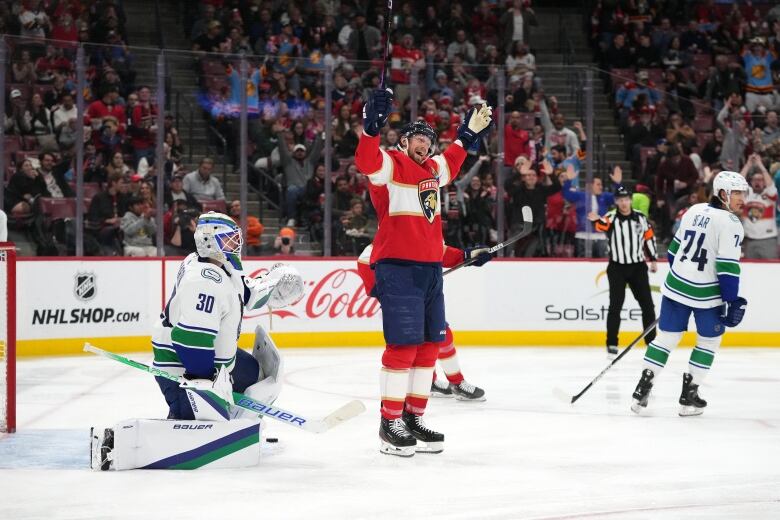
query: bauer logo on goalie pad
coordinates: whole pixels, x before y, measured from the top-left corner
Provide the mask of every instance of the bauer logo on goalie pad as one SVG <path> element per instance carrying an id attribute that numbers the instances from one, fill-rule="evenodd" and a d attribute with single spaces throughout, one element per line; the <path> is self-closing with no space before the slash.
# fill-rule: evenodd
<path id="1" fill-rule="evenodd" d="M 76 296 L 79 300 L 86 301 L 90 300 L 96 296 L 96 277 L 94 273 L 88 272 L 83 273 L 77 273 L 75 277 L 75 287 L 74 291 Z"/>
<path id="2" fill-rule="evenodd" d="M 429 223 L 433 223 L 435 217 L 437 213 L 439 184 L 436 179 L 428 179 L 421 181 L 418 185 L 418 195 L 423 213 Z"/>

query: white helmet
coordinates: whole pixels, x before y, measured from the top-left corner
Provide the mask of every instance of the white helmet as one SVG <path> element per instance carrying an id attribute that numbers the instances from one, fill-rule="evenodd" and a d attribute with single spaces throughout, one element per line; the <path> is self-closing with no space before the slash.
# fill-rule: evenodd
<path id="1" fill-rule="evenodd" d="M 732 171 L 721 171 L 715 178 L 713 182 L 713 192 L 714 196 L 720 198 L 720 191 L 723 190 L 726 194 L 726 200 L 721 199 L 726 205 L 729 210 L 730 200 L 732 191 L 742 191 L 748 193 L 749 186 L 746 180 L 740 173 Z"/>
<path id="2" fill-rule="evenodd" d="M 241 257 L 241 251 L 243 243 L 240 227 L 229 217 L 221 213 L 211 211 L 200 215 L 194 235 L 198 255 L 203 258 L 209 258 L 217 260 L 222 264 L 230 264 L 235 270 L 242 270 Z"/>

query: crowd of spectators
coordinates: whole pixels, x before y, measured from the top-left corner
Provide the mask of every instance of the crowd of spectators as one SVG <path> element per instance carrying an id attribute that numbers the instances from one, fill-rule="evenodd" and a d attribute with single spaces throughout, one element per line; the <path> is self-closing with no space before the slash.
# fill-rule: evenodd
<path id="1" fill-rule="evenodd" d="M 703 0 L 696 2 L 642 2 L 634 1 L 598 2 L 590 17 L 590 38 L 601 68 L 625 145 L 626 159 L 631 161 L 636 188 L 652 200 L 649 212 L 656 226 L 656 235 L 663 241 L 669 241 L 686 209 L 695 203 L 707 201 L 712 194 L 712 178 L 722 170 L 739 171 L 748 179 L 751 189 L 742 217 L 746 233 L 744 252 L 748 258 L 777 258 L 777 194 L 776 185 L 780 185 L 780 127 L 777 120 L 780 107 L 780 7 L 774 2 L 721 2 Z"/>
<path id="2" fill-rule="evenodd" d="M 580 176 L 588 138 L 580 121 L 572 121 L 537 76 L 533 34 L 539 24 L 529 0 L 467 0 L 421 4 L 404 1 L 393 10 L 388 78 L 395 94 L 395 106 L 381 140 L 386 149 L 399 144 L 399 129 L 415 115 L 437 130 L 436 151 L 442 151 L 455 140 L 456 130 L 470 108 L 486 102 L 504 112 L 506 124 L 468 153 L 460 178 L 440 194 L 446 242 L 462 247 L 497 242 L 499 193 L 504 191 L 505 229 L 511 235 L 521 226 L 523 206 L 532 207 L 535 232 L 512 249 L 515 256 L 603 256 L 603 236 L 593 227 L 585 208 L 606 212 L 613 188 L 623 182 L 633 186 L 635 207 L 650 215 L 660 240 L 668 240 L 686 207 L 709 198 L 708 185 L 721 168 L 744 172 L 753 188 L 745 214 L 746 225 L 748 241 L 777 238 L 775 184 L 780 183 L 780 134 L 777 54 L 780 50 L 780 8 L 760 3 L 677 2 L 621 0 L 596 2 L 590 17 L 590 39 L 620 131 L 630 175 L 615 167 L 586 183 Z M 330 225 L 333 254 L 357 255 L 372 238 L 377 224 L 365 177 L 355 169 L 353 157 L 362 128 L 362 106 L 367 92 L 381 84 L 384 5 L 346 0 L 280 3 L 268 0 L 200 0 L 185 11 L 184 31 L 191 43 L 205 120 L 225 139 L 224 155 L 238 165 L 239 111 L 243 88 L 249 112 L 250 182 L 270 202 L 279 206 L 281 232 L 263 241 L 264 226 L 252 216 L 247 241 L 253 253 L 295 254 L 302 235 L 321 244 Z M 84 42 L 88 65 L 84 179 L 90 186 L 88 219 L 91 250 L 120 254 L 151 253 L 157 224 L 162 225 L 166 254 L 181 254 L 192 249 L 194 218 L 201 209 L 219 209 L 238 219 L 241 204 L 229 202 L 209 156 L 184 168 L 181 139 L 170 116 L 165 123 L 166 163 L 159 170 L 155 162 L 157 108 L 151 88 L 137 84 L 121 4 L 115 0 L 99 0 L 88 5 L 74 0 L 51 2 L 0 2 L 0 26 L 12 36 L 5 114 L 6 153 L 14 171 L 5 203 L 11 226 L 28 225 L 37 237 L 47 220 L 36 212 L 36 198 L 69 198 L 74 180 L 73 151 L 76 144 L 73 66 L 76 42 Z M 155 220 L 153 195 L 159 178 L 165 181 L 164 216 Z M 332 113 L 325 114 L 325 67 L 331 68 Z M 506 69 L 506 98 L 498 99 L 497 68 Z M 332 170 L 331 211 L 325 212 L 326 170 Z M 59 249 L 72 249 L 67 228 L 54 236 Z M 241 84 L 240 52 L 247 56 L 246 84 Z M 326 167 L 323 150 L 329 143 L 333 161 Z M 42 37 L 72 42 L 52 45 Z M 328 124 L 333 141 L 324 143 Z M 501 131 L 505 148 L 497 149 Z M 42 252 L 52 251 L 43 239 Z"/>

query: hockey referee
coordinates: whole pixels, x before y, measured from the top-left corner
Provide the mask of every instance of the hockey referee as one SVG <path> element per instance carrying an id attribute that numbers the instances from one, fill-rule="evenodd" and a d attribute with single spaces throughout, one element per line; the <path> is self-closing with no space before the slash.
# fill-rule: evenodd
<path id="1" fill-rule="evenodd" d="M 606 233 L 610 259 L 607 269 L 610 301 L 607 319 L 607 336 L 606 341 L 608 357 L 615 357 L 618 352 L 618 334 L 621 321 L 621 312 L 625 297 L 625 290 L 627 284 L 640 306 L 642 314 L 643 328 L 647 328 L 655 319 L 655 312 L 649 283 L 646 256 L 650 259 L 650 272 L 657 272 L 655 237 L 653 230 L 646 217 L 641 213 L 632 209 L 632 197 L 629 191 L 621 185 L 615 193 L 615 202 L 617 207 L 602 217 L 592 211 L 588 217 L 594 223 L 595 229 Z M 655 329 L 645 337 L 645 343 L 650 343 L 655 336 Z"/>

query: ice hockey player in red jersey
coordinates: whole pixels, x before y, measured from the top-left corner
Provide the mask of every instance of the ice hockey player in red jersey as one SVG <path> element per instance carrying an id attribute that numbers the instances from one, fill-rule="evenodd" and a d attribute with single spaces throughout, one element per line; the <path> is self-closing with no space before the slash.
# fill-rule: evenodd
<path id="1" fill-rule="evenodd" d="M 370 195 L 378 216 L 379 229 L 375 237 L 370 263 L 375 272 L 375 293 L 382 307 L 383 327 L 386 349 L 383 355 L 380 382 L 381 397 L 380 452 L 407 457 L 419 452 L 440 453 L 443 449 L 444 435 L 427 428 L 422 420 L 430 389 L 433 371 L 438 352 L 436 344 L 445 340 L 446 332 L 442 275 L 443 242 L 438 189 L 450 183 L 460 170 L 468 148 L 475 144 L 490 126 L 492 110 L 486 105 L 471 110 L 458 130 L 457 139 L 442 155 L 432 155 L 436 134 L 426 122 L 416 121 L 402 129 L 399 150 L 384 151 L 380 147 L 380 130 L 385 125 L 392 106 L 392 93 L 390 89 L 372 91 L 364 108 L 363 129 L 355 155 L 355 163 L 359 171 L 368 176 Z"/>
<path id="2" fill-rule="evenodd" d="M 446 379 L 442 380 L 438 378 L 434 369 L 431 387 L 431 397 L 454 397 L 459 400 L 470 401 L 482 401 L 486 400 L 484 390 L 467 382 L 462 374 L 451 328 L 447 325 L 444 341 L 436 344 L 438 351 L 438 359 L 440 366 L 445 373 Z M 370 267 L 370 258 L 373 246 L 369 244 L 358 258 L 358 273 L 363 282 L 366 293 L 370 296 L 375 296 L 372 292 L 375 284 L 374 272 Z M 451 268 L 457 265 L 472 254 L 472 250 L 467 252 L 454 247 L 444 245 L 443 267 Z M 476 252 L 480 259 L 471 265 L 480 266 L 492 259 L 492 254 Z"/>

